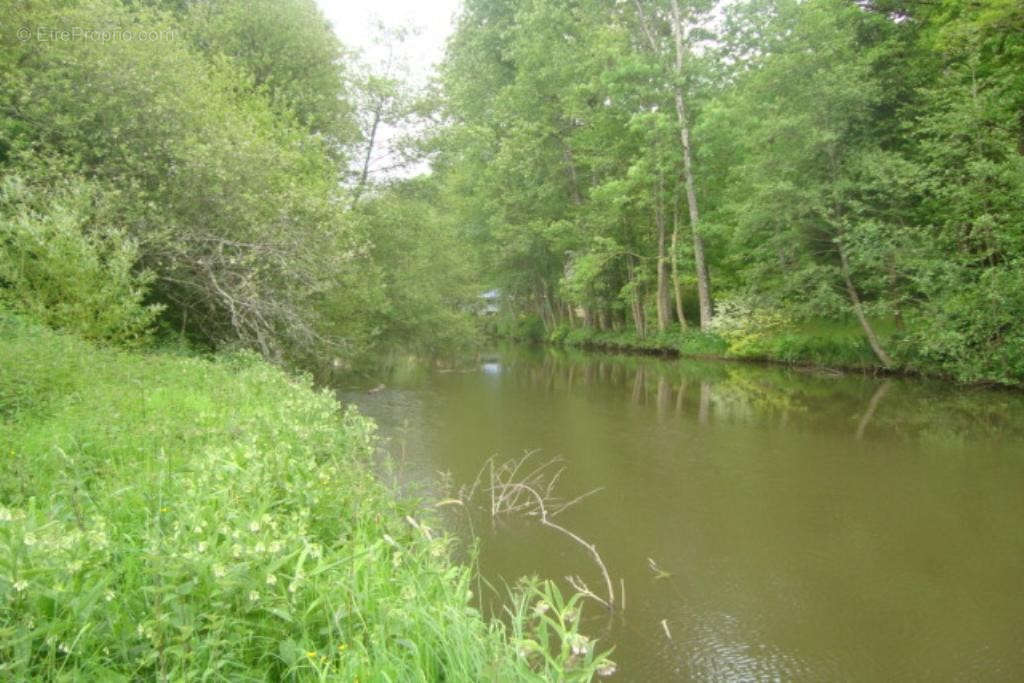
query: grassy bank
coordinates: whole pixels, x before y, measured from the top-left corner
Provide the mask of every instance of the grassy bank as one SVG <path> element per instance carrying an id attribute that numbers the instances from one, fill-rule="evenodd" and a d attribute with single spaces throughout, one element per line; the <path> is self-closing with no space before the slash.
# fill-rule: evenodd
<path id="1" fill-rule="evenodd" d="M 571 605 L 536 616 L 529 607 L 541 592 L 558 604 L 549 587 L 523 593 L 514 604 L 512 627 L 486 622 L 472 606 L 471 571 L 448 560 L 448 539 L 425 526 L 418 507 L 396 500 L 370 471 L 374 425 L 351 410 L 341 416 L 333 398 L 245 353 L 210 359 L 164 353 L 140 353 L 101 348 L 0 313 L 0 679 L 134 680 L 138 679 L 479 681 L 569 677 L 587 679 L 601 663 L 576 632 L 578 610 Z"/>
<path id="2" fill-rule="evenodd" d="M 550 343 L 573 347 L 624 352 L 649 353 L 705 358 L 720 358 L 861 370 L 873 370 L 882 369 L 861 332 L 846 326 L 817 323 L 812 325 L 737 334 L 705 333 L 695 329 L 650 334 L 643 338 L 638 337 L 633 330 L 603 331 L 580 328 L 559 327 L 547 338 Z"/>

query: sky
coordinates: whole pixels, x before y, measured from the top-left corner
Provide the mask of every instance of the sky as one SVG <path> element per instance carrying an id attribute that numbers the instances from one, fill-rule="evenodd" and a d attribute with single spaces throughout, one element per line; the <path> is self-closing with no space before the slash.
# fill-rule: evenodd
<path id="1" fill-rule="evenodd" d="M 452 31 L 453 18 L 460 6 L 460 0 L 315 0 L 323 12 L 331 22 L 337 35 L 346 46 L 362 50 L 370 61 L 384 58 L 383 50 L 374 46 L 370 37 L 371 28 L 376 21 L 381 21 L 388 26 L 399 26 L 418 30 L 418 35 L 411 36 L 397 52 L 396 56 L 406 64 L 413 79 L 417 81 L 426 80 L 432 66 L 440 61 L 443 55 L 445 41 Z"/>
<path id="2" fill-rule="evenodd" d="M 376 67 L 377 72 L 385 71 L 416 87 L 425 86 L 433 71 L 433 67 L 442 60 L 446 40 L 453 31 L 454 18 L 461 5 L 461 0 L 315 0 L 318 6 L 332 25 L 337 36 L 346 47 L 361 52 L 363 61 Z M 424 161 L 390 171 L 396 158 L 391 143 L 403 132 L 383 124 L 379 130 L 370 166 L 372 179 L 409 177 L 429 172 L 429 164 Z M 390 28 L 402 28 L 411 30 L 408 38 L 394 48 L 389 56 L 389 49 L 374 42 L 374 25 L 380 23 Z M 384 69 L 379 67 L 393 59 L 391 67 Z"/>

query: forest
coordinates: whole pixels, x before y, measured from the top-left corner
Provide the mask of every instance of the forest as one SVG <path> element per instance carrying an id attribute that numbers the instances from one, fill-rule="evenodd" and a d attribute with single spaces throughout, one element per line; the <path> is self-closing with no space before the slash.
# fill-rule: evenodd
<path id="1" fill-rule="evenodd" d="M 29 40 L 7 31 L 0 49 L 3 252 L 0 262 L 0 301 L 91 338 L 134 344 L 155 337 L 207 348 L 245 347 L 276 361 L 309 368 L 333 361 L 347 367 L 391 349 L 430 355 L 461 353 L 480 342 L 479 293 L 500 291 L 503 311 L 493 333 L 553 342 L 625 345 L 798 362 L 847 363 L 941 375 L 959 380 L 1016 384 L 1024 372 L 1024 11 L 1016 0 L 918 2 L 887 0 L 616 1 L 466 0 L 435 77 L 427 87 L 412 86 L 398 70 L 371 65 L 339 43 L 313 2 L 52 2 L 9 4 L 4 25 L 38 27 Z M 401 132 L 387 167 L 370 163 L 385 125 Z M 84 25 L 105 39 L 59 39 Z M 118 39 L 119 30 L 151 39 Z"/>
<path id="2" fill-rule="evenodd" d="M 931 372 L 969 381 L 1019 382 L 1024 372 L 1024 251 L 1024 7 L 1010 0 L 917 2 L 864 1 L 634 2 L 467 2 L 441 73 L 451 120 L 435 169 L 490 275 L 521 311 L 531 312 L 538 333 L 572 341 L 656 337 L 658 345 L 792 361 L 809 360 L 816 346 L 840 343 L 836 359 L 864 357 L 874 366 Z"/>

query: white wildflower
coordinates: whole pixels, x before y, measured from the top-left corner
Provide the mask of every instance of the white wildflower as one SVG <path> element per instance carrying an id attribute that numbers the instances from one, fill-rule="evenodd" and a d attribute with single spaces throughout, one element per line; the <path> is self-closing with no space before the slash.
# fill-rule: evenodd
<path id="1" fill-rule="evenodd" d="M 250 532 L 255 533 L 259 531 L 260 529 L 260 524 L 259 522 L 254 520 L 250 523 L 249 528 Z"/>
<path id="2" fill-rule="evenodd" d="M 255 602 L 259 600 L 260 595 L 258 591 L 254 590 L 253 590 L 249 592 L 249 596 L 248 596 L 250 601 Z"/>
<path id="3" fill-rule="evenodd" d="M 272 573 L 267 575 L 266 581 L 267 585 L 274 586 L 277 582 L 277 576 Z"/>
<path id="4" fill-rule="evenodd" d="M 197 546 L 197 551 L 200 553 L 204 553 L 208 548 L 208 543 L 205 541 L 201 541 Z"/>
<path id="5" fill-rule="evenodd" d="M 212 572 L 216 578 L 221 578 L 225 577 L 227 572 L 225 566 L 218 564 L 214 564 L 212 568 Z"/>
<path id="6" fill-rule="evenodd" d="M 593 646 L 587 637 L 581 634 L 572 634 L 569 639 L 569 642 L 571 650 L 574 655 L 584 655 L 588 653 Z"/>
<path id="7" fill-rule="evenodd" d="M 607 659 L 603 664 L 596 669 L 596 672 L 599 677 L 610 677 L 617 671 L 617 665 L 613 662 Z"/>
<path id="8" fill-rule="evenodd" d="M 29 585 L 28 580 L 19 580 L 13 584 L 13 587 L 16 592 L 21 592 L 27 589 Z"/>
<path id="9" fill-rule="evenodd" d="M 104 595 L 104 597 L 105 601 L 109 602 L 113 601 L 115 597 L 115 593 L 111 590 L 107 590 Z"/>
<path id="10" fill-rule="evenodd" d="M 36 544 L 37 540 L 33 533 L 25 533 L 23 540 L 24 545 L 28 546 L 32 546 Z"/>

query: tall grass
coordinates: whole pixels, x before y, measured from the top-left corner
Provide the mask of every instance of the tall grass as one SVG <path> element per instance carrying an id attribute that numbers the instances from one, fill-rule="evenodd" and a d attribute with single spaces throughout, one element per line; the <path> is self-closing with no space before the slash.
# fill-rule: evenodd
<path id="1" fill-rule="evenodd" d="M 859 327 L 826 321 L 815 321 L 809 324 L 795 325 L 769 330 L 755 330 L 739 335 L 724 335 L 717 332 L 703 332 L 694 328 L 650 334 L 643 338 L 638 337 L 634 330 L 606 331 L 561 327 L 553 331 L 547 340 L 551 343 L 573 347 L 606 349 L 616 351 L 655 353 L 695 357 L 713 357 L 856 369 L 873 369 L 879 365 Z"/>
<path id="2" fill-rule="evenodd" d="M 431 681 L 528 680 L 542 677 L 585 680 L 608 662 L 590 652 L 581 658 L 575 621 L 554 633 L 550 657 L 540 662 L 516 646 L 527 624 L 486 622 L 472 605 L 471 570 L 449 561 L 450 539 L 430 528 L 415 505 L 395 499 L 371 474 L 373 424 L 351 410 L 341 415 L 333 398 L 245 353 L 216 358 L 134 353 L 96 347 L 0 313 L 0 680 L 354 680 Z M 518 596 L 518 615 L 532 595 L 549 595 L 553 586 L 533 583 Z"/>

